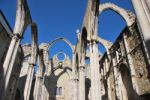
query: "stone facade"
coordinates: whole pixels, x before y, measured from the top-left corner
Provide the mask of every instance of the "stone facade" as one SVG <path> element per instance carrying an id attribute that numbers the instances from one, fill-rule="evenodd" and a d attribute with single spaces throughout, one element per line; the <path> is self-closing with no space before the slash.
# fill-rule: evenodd
<path id="1" fill-rule="evenodd" d="M 115 94 L 118 99 L 125 100 L 129 99 L 130 100 L 148 100 L 150 88 L 149 77 L 149 68 L 148 57 L 147 59 L 146 54 L 144 51 L 144 46 L 142 41 L 143 41 L 137 27 L 137 24 L 135 23 L 130 28 L 125 28 L 112 46 L 109 50 L 110 50 L 110 54 L 105 53 L 103 57 L 101 58 L 100 63 L 100 69 L 102 73 L 101 74 L 101 79 L 102 83 L 105 83 L 105 81 L 107 85 L 104 90 L 106 94 L 104 94 L 104 97 L 113 100 L 115 100 Z M 132 28 L 132 32 L 131 30 Z M 107 90 L 107 94 L 106 92 Z"/>
<path id="2" fill-rule="evenodd" d="M 112 3 L 106 3 L 102 4 L 97 0 L 88 0 L 87 7 L 81 29 L 82 30 L 77 32 L 77 41 L 76 45 L 71 44 L 67 39 L 61 37 L 57 38 L 52 41 L 48 43 L 43 43 L 39 45 L 37 39 L 38 35 L 36 23 L 33 23 L 30 13 L 28 5 L 26 0 L 18 0 L 15 27 L 13 33 L 3 15 L 0 12 L 0 62 L 1 68 L 0 79 L 0 100 L 149 100 L 150 98 L 150 51 L 149 47 L 150 43 L 150 13 L 149 0 L 144 1 L 140 0 L 135 2 L 135 0 L 131 0 L 135 10 L 135 14 L 120 7 Z M 98 36 L 98 16 L 104 11 L 109 9 L 116 12 L 124 19 L 127 24 L 126 28 L 122 30 L 122 31 L 114 43 L 113 43 Z M 49 51 L 52 46 L 58 41 L 64 42 L 71 48 L 72 52 L 71 58 L 63 52 L 59 52 L 51 58 L 49 56 L 50 52 Z M 24 32 L 27 26 L 31 26 L 31 33 L 32 43 L 30 44 L 20 45 L 20 42 L 24 34 Z M 103 55 L 99 53 L 98 47 L 98 43 L 102 44 L 105 47 L 106 51 Z M 58 55 L 63 55 L 65 59 L 60 59 Z M 38 70 L 34 71 L 35 67 Z"/>

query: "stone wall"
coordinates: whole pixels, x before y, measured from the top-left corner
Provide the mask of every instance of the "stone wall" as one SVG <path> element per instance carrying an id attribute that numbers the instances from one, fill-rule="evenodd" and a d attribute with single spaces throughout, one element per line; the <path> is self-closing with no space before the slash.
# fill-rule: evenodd
<path id="1" fill-rule="evenodd" d="M 106 55 L 109 53 L 105 53 L 100 61 L 100 70 L 105 73 L 100 76 L 104 79 L 102 80 L 107 80 L 106 85 L 105 91 L 107 95 L 107 98 L 114 100 L 117 98 L 122 100 L 121 98 L 127 99 L 127 98 L 131 100 L 134 99 L 139 100 L 137 99 L 144 100 L 148 100 L 148 99 L 150 96 L 150 82 L 149 73 L 150 75 L 149 69 L 149 65 L 148 61 L 144 47 L 143 41 L 137 26 L 135 22 L 131 27 L 126 27 L 121 33 L 109 51 L 110 53 L 110 55 Z M 108 64 L 107 66 L 105 65 Z M 130 95 L 133 94 L 132 96 Z M 132 90 L 132 94 L 131 92 Z"/>

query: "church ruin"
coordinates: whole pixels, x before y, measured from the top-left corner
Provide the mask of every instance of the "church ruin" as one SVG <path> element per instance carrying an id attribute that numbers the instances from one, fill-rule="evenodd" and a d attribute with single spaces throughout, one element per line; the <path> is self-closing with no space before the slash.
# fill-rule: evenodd
<path id="1" fill-rule="evenodd" d="M 38 26 L 30 14 L 30 11 L 28 7 L 27 0 L 18 0 L 16 13 L 16 17 L 15 26 L 13 30 L 10 27 L 2 12 L 0 11 L 0 71 L 0 100 L 150 100 L 150 0 L 131 0 L 135 11 L 135 14 L 110 2 L 102 4 L 97 0 L 87 0 L 87 6 L 81 29 L 77 34 L 78 42 L 74 45 L 64 37 L 59 37 L 48 43 L 38 44 Z M 98 16 L 104 11 L 109 9 L 114 11 L 122 17 L 126 23 L 126 28 L 122 30 L 122 31 L 114 43 L 113 43 L 98 36 Z M 68 55 L 63 52 L 59 52 L 51 58 L 49 56 L 50 52 L 49 51 L 52 46 L 59 41 L 65 42 L 72 50 L 72 59 L 70 59 Z M 21 45 L 20 41 L 21 41 L 25 31 L 27 27 L 31 27 L 31 34 L 32 44 L 27 44 Z M 101 44 L 105 47 L 106 51 L 103 55 L 99 54 L 98 44 Z M 37 74 L 34 73 L 34 67 L 38 67 Z M 59 59 L 58 56 L 63 55 L 65 59 Z M 86 60 L 89 60 L 89 64 L 85 64 Z"/>

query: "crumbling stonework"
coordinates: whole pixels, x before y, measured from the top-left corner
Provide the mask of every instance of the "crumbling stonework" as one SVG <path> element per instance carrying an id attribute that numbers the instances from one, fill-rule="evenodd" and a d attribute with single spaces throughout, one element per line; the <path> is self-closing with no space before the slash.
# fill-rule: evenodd
<path id="1" fill-rule="evenodd" d="M 66 39 L 61 37 L 55 39 L 51 42 L 47 43 L 42 43 L 38 46 L 38 36 L 37 27 L 36 23 L 33 23 L 28 5 L 26 0 L 18 0 L 17 7 L 17 14 L 16 18 L 15 27 L 13 33 L 9 26 L 3 15 L 0 15 L 0 67 L 0 100 L 149 100 L 150 98 L 150 45 L 150 13 L 149 15 L 150 10 L 148 6 L 150 2 L 149 0 L 141 1 L 131 0 L 135 10 L 136 16 L 131 12 L 124 9 L 112 3 L 106 3 L 102 4 L 97 0 L 88 0 L 87 8 L 85 14 L 81 30 L 77 32 L 77 41 L 76 46 Z M 126 28 L 122 30 L 117 39 L 112 43 L 98 36 L 98 16 L 104 11 L 109 9 L 114 11 L 118 14 L 124 19 L 127 24 Z M 63 52 L 59 52 L 51 58 L 49 56 L 49 50 L 57 41 L 65 42 L 71 49 L 72 53 L 71 58 Z M 20 42 L 24 34 L 24 32 L 27 26 L 31 26 L 31 35 L 32 41 L 31 45 L 27 44 L 23 45 L 20 45 Z M 99 43 L 105 47 L 106 51 L 103 55 L 99 53 L 98 44 Z M 64 59 L 59 59 L 59 54 L 64 55 Z M 37 70 L 33 71 L 35 67 Z"/>

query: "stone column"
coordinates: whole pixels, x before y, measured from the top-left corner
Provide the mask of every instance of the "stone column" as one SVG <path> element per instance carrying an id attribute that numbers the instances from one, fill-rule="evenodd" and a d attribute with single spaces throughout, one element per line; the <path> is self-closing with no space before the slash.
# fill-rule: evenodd
<path id="1" fill-rule="evenodd" d="M 8 49 L 5 60 L 3 64 L 4 74 L 3 72 L 3 77 L 2 81 L 0 85 L 0 99 L 2 100 L 6 97 L 6 93 L 8 90 L 9 83 L 10 77 L 12 73 L 13 66 L 16 58 L 16 56 L 19 46 L 21 38 L 22 37 L 24 32 L 26 28 L 31 22 L 31 18 L 27 3 L 27 1 L 25 0 L 18 0 L 17 6 L 16 17 L 15 25 L 14 29 L 13 34 L 14 35 L 10 43 L 9 49 Z"/>
<path id="2" fill-rule="evenodd" d="M 49 68 L 49 53 L 48 48 L 44 49 L 43 50 L 43 57 L 45 68 L 46 70 L 48 66 Z M 45 74 L 47 73 L 45 72 L 44 72 Z"/>
<path id="3" fill-rule="evenodd" d="M 14 35 L 12 39 L 8 50 L 7 53 L 3 66 L 4 71 L 3 76 L 3 80 L 0 85 L 0 99 L 3 100 L 5 98 L 7 90 L 8 90 L 9 81 L 12 74 L 13 67 L 17 53 L 18 47 L 19 49 L 20 37 L 19 39 L 18 35 Z"/>
<path id="4" fill-rule="evenodd" d="M 36 87 L 34 89 L 34 100 L 43 100 L 41 99 L 42 97 L 42 90 L 41 92 L 42 88 L 42 84 L 43 80 L 40 76 L 37 76 L 37 80 L 35 84 L 36 84 Z"/>
<path id="5" fill-rule="evenodd" d="M 78 83 L 77 72 L 77 68 L 75 60 L 76 61 L 75 53 L 73 53 L 72 58 L 72 83 L 73 81 L 72 86 L 73 84 L 72 88 L 73 86 L 72 90 L 73 88 L 72 96 L 72 100 L 78 100 Z"/>
<path id="6" fill-rule="evenodd" d="M 79 69 L 79 100 L 85 100 L 85 67 L 84 66 L 80 66 Z"/>
<path id="7" fill-rule="evenodd" d="M 73 95 L 72 100 L 78 100 L 79 95 L 78 90 L 78 83 L 79 83 L 78 79 L 73 79 Z"/>
<path id="8" fill-rule="evenodd" d="M 44 80 L 45 82 L 45 78 L 43 78 L 41 85 L 42 85 L 42 88 L 41 95 L 42 93 L 41 100 L 46 100 L 47 94 L 45 85 Z"/>
<path id="9" fill-rule="evenodd" d="M 34 74 L 34 64 L 30 63 L 29 64 L 27 76 L 25 87 L 24 94 L 24 100 L 29 100 L 30 96 L 31 88 Z"/>
<path id="10" fill-rule="evenodd" d="M 120 91 L 119 86 L 118 76 L 118 72 L 116 66 L 117 68 L 117 60 L 115 56 L 113 59 L 112 57 L 113 63 L 113 69 L 114 73 L 115 85 L 116 95 L 119 100 L 121 99 Z"/>
<path id="11" fill-rule="evenodd" d="M 124 33 L 123 35 L 124 43 L 126 51 L 126 53 L 129 65 L 131 73 L 130 72 L 131 76 L 133 85 L 133 87 L 137 94 L 138 93 L 139 95 L 139 90 L 138 85 L 136 79 L 136 75 L 135 68 L 134 67 L 132 58 L 130 54 L 130 49 L 127 43 L 127 39 L 126 41 L 127 35 L 126 37 Z"/>
<path id="12" fill-rule="evenodd" d="M 112 90 L 111 89 L 110 76 L 108 76 L 107 81 L 108 91 L 107 89 L 108 93 L 108 99 L 111 100 L 112 100 L 112 96 L 111 98 L 112 95 L 111 94 Z M 110 68 L 109 63 L 107 57 L 105 60 L 106 74 L 109 70 L 109 66 Z"/>
<path id="13" fill-rule="evenodd" d="M 41 93 L 41 91 L 39 89 L 42 83 L 43 79 L 43 68 L 44 66 L 42 62 L 43 58 L 42 59 L 43 52 L 40 52 L 38 58 L 38 72 L 37 72 L 35 85 L 34 92 L 34 100 L 39 100 L 39 93 Z"/>
<path id="14" fill-rule="evenodd" d="M 32 44 L 31 48 L 32 46 L 31 52 L 31 56 L 29 60 L 29 64 L 27 76 L 25 87 L 24 94 L 24 100 L 29 100 L 30 98 L 30 94 L 32 86 L 33 79 L 34 75 L 34 67 L 36 63 L 37 59 L 38 46 L 37 41 L 37 28 L 36 24 L 32 24 L 31 26 L 32 32 Z"/>
<path id="15" fill-rule="evenodd" d="M 98 52 L 98 48 L 96 42 L 97 41 L 91 41 L 89 45 L 90 47 L 90 61 L 91 75 L 91 100 L 101 100 L 100 91 L 100 80 L 99 67 L 98 54 L 99 56 Z"/>
<path id="16" fill-rule="evenodd" d="M 47 75 L 47 71 L 49 66 L 49 53 L 48 48 L 44 48 L 46 49 L 43 49 L 43 59 L 44 61 L 43 72 L 42 71 L 43 75 L 42 74 L 43 77 L 41 84 L 42 85 L 41 96 L 41 100 L 45 100 L 45 97 L 47 97 L 47 92 L 45 90 L 46 86 L 45 82 L 46 78 L 45 76 Z M 45 68 L 45 73 L 44 70 L 44 66 Z"/>
<path id="17" fill-rule="evenodd" d="M 144 10 L 141 0 L 131 0 L 133 5 L 133 7 L 134 7 L 138 22 L 140 29 L 144 39 L 145 43 L 148 53 L 149 57 L 150 55 L 150 24 L 145 11 L 147 9 Z M 148 2 L 149 5 L 149 0 L 147 0 L 145 1 Z"/>
<path id="18" fill-rule="evenodd" d="M 39 93 L 42 93 L 39 91 L 40 85 L 41 87 L 42 78 L 40 76 L 36 76 L 36 79 L 34 91 L 34 100 L 39 100 Z"/>

